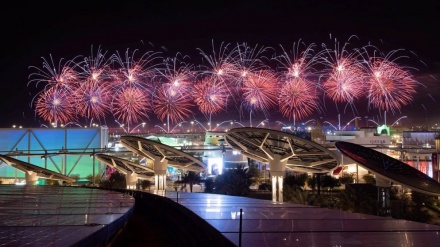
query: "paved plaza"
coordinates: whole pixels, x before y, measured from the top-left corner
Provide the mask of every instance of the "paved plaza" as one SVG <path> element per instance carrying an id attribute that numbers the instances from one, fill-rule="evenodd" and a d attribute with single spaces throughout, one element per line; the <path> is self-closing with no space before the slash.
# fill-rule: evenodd
<path id="1" fill-rule="evenodd" d="M 60 186 L 30 186 L 0 185 L 0 246 L 49 246 L 53 247 L 78 246 L 96 246 L 109 242 L 112 236 L 123 226 L 130 216 L 134 205 L 134 199 L 126 194 L 110 191 L 78 187 Z"/>
<path id="2" fill-rule="evenodd" d="M 440 226 L 376 216 L 333 210 L 311 206 L 288 203 L 273 203 L 272 201 L 233 196 L 199 193 L 178 193 L 178 199 L 176 192 L 167 192 L 166 196 L 191 210 L 209 223 L 235 244 L 239 246 L 239 228 L 240 208 L 243 212 L 242 223 L 242 246 L 265 246 L 269 247 L 280 246 L 393 246 L 418 246 L 422 247 L 439 246 L 440 240 Z"/>

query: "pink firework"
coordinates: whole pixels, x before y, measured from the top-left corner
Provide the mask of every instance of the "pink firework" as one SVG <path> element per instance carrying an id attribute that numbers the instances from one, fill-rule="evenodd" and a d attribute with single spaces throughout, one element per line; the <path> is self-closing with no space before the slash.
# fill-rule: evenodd
<path id="1" fill-rule="evenodd" d="M 41 93 L 36 100 L 36 111 L 37 115 L 46 121 L 57 124 L 64 124 L 74 120 L 74 103 L 70 93 L 66 89 L 53 87 Z"/>
<path id="2" fill-rule="evenodd" d="M 28 84 L 34 82 L 35 82 L 37 87 L 39 83 L 44 83 L 46 89 L 53 87 L 62 88 L 70 91 L 74 90 L 78 81 L 78 74 L 75 70 L 77 64 L 72 60 L 65 61 L 61 59 L 56 67 L 51 55 L 49 60 L 43 58 L 43 68 L 41 69 L 34 66 L 29 67 L 38 71 L 30 74 L 29 78 L 35 77 L 30 80 Z"/>
<path id="3" fill-rule="evenodd" d="M 284 74 L 285 79 L 291 77 L 296 78 L 298 77 L 304 80 L 309 77 L 315 73 L 315 69 L 313 68 L 317 61 L 318 56 L 314 55 L 314 51 L 315 45 L 311 44 L 307 46 L 303 42 L 299 41 L 298 43 L 294 43 L 291 51 L 286 51 L 281 45 L 282 53 L 280 56 L 275 57 L 275 60 L 279 62 Z"/>
<path id="4" fill-rule="evenodd" d="M 213 80 L 207 78 L 197 83 L 194 87 L 194 101 L 198 107 L 201 112 L 206 115 L 210 115 L 219 113 L 222 109 L 226 108 L 228 96 L 228 92 L 224 84 L 218 83 L 214 80 Z"/>
<path id="5" fill-rule="evenodd" d="M 236 58 L 236 53 L 234 48 L 231 48 L 231 44 L 223 44 L 222 42 L 217 52 L 213 41 L 212 46 L 213 49 L 212 54 L 208 54 L 199 49 L 201 56 L 210 64 L 202 69 L 202 74 L 209 75 L 218 80 L 225 83 L 229 83 L 235 79 L 235 76 L 239 70 L 239 69 L 236 63 L 237 59 Z"/>
<path id="6" fill-rule="evenodd" d="M 186 97 L 190 97 L 191 92 L 195 78 L 196 74 L 193 69 L 193 65 L 184 62 L 178 55 L 175 57 L 166 59 L 164 63 L 165 67 L 164 69 L 159 69 L 159 77 L 161 77 L 161 82 L 169 86 L 169 90 L 176 92 L 178 92 L 183 95 L 186 95 Z"/>
<path id="7" fill-rule="evenodd" d="M 266 113 L 268 109 L 276 104 L 277 92 L 277 79 L 274 73 L 270 71 L 266 70 L 262 70 L 255 74 L 249 75 L 244 82 L 242 89 L 244 102 L 251 110 L 260 110 Z"/>
<path id="8" fill-rule="evenodd" d="M 107 82 L 112 78 L 109 76 L 110 72 L 109 60 L 105 56 L 106 52 L 103 53 L 99 47 L 95 55 L 93 52 L 93 46 L 92 51 L 90 56 L 85 58 L 81 66 L 83 71 L 80 75 L 83 80 L 91 82 L 101 83 L 105 81 Z"/>
<path id="9" fill-rule="evenodd" d="M 97 120 L 105 118 L 106 113 L 110 112 L 110 101 L 111 89 L 103 84 L 99 84 L 97 81 L 89 80 L 82 83 L 80 87 L 76 90 L 75 95 L 76 108 L 80 116 L 87 118 L 97 119 Z"/>
<path id="10" fill-rule="evenodd" d="M 164 84 L 157 90 L 154 97 L 153 104 L 154 111 L 159 119 L 162 121 L 167 117 L 167 122 L 171 121 L 171 123 L 177 123 L 189 117 L 192 113 L 190 106 L 192 108 L 191 99 L 184 95 L 174 90 L 168 85 Z M 169 128 L 169 122 L 168 125 Z"/>
<path id="11" fill-rule="evenodd" d="M 357 99 L 364 95 L 366 88 L 364 81 L 364 73 L 356 60 L 348 59 L 341 59 L 337 61 L 335 66 L 328 76 L 322 85 L 327 94 L 329 98 L 336 102 L 347 102 L 351 104 Z"/>
<path id="12" fill-rule="evenodd" d="M 113 75 L 115 86 L 116 88 L 127 87 L 133 87 L 137 88 L 146 89 L 151 85 L 149 85 L 151 78 L 155 77 L 155 69 L 158 64 L 154 62 L 158 59 L 157 52 L 149 51 L 143 54 L 137 58 L 136 54 L 139 50 L 134 50 L 131 54 L 128 48 L 125 53 L 125 58 L 121 57 L 118 51 L 113 57 L 113 59 L 120 68 L 113 70 Z"/>
<path id="13" fill-rule="evenodd" d="M 300 77 L 288 79 L 284 84 L 279 92 L 278 100 L 280 112 L 286 117 L 290 119 L 299 120 L 311 115 L 314 111 L 318 109 L 318 97 L 316 89 L 313 85 L 306 81 L 303 81 Z"/>
<path id="14" fill-rule="evenodd" d="M 369 86 L 368 94 L 368 98 L 373 107 L 383 110 L 393 112 L 400 109 L 402 106 L 407 105 L 412 101 L 412 95 L 416 93 L 416 89 L 417 83 L 411 74 L 394 63 L 387 60 L 377 59 L 370 65 L 371 75 L 368 82 Z"/>
<path id="15" fill-rule="evenodd" d="M 113 115 L 121 121 L 129 124 L 134 123 L 143 122 L 142 117 L 148 117 L 147 112 L 150 110 L 148 93 L 138 88 L 132 87 L 127 87 L 117 92 L 113 101 L 112 106 Z"/>

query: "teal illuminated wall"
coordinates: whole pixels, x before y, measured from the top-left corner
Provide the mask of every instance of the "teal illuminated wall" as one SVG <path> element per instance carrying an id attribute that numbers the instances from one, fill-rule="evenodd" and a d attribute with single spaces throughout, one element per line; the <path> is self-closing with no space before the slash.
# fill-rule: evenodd
<path id="1" fill-rule="evenodd" d="M 75 175 L 79 175 L 81 179 L 93 174 L 93 166 L 95 167 L 95 174 L 101 174 L 104 170 L 104 165 L 95 160 L 95 165 L 93 165 L 93 158 L 90 154 L 94 152 L 98 152 L 107 146 L 108 142 L 108 130 L 105 126 L 98 128 L 66 128 L 52 129 L 48 128 L 20 129 L 11 128 L 7 129 L 0 129 L 0 153 L 54 171 L 68 176 Z M 4 163 L 0 163 L 0 178 L 24 178 L 24 173 Z"/>

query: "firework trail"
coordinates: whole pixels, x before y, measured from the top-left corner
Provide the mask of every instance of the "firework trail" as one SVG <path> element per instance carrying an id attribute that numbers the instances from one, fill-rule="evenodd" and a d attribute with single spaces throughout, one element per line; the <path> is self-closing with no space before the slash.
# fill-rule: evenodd
<path id="1" fill-rule="evenodd" d="M 60 59 L 56 67 L 52 55 L 50 55 L 50 61 L 42 57 L 43 63 L 42 69 L 34 66 L 28 67 L 37 71 L 32 73 L 29 76 L 29 78 L 35 77 L 28 82 L 28 87 L 30 83 L 35 83 L 37 88 L 40 83 L 45 83 L 44 89 L 49 89 L 52 87 L 63 88 L 69 91 L 74 91 L 75 86 L 78 82 L 78 74 L 75 70 L 78 64 L 73 61 L 75 60 L 68 60 Z M 75 59 L 79 57 L 78 55 Z"/>
<path id="2" fill-rule="evenodd" d="M 154 62 L 159 59 L 158 52 L 148 51 L 143 54 L 138 58 L 136 56 L 139 51 L 140 50 L 136 49 L 132 52 L 127 49 L 123 58 L 118 51 L 112 57 L 112 61 L 117 64 L 118 69 L 113 70 L 114 87 L 118 89 L 126 87 L 132 87 L 139 88 L 145 90 L 152 86 L 150 84 L 152 78 L 155 76 L 156 68 L 159 64 Z"/>
<path id="3" fill-rule="evenodd" d="M 237 81 L 238 86 L 242 86 L 241 85 L 243 81 L 248 75 L 256 73 L 260 71 L 269 69 L 269 66 L 262 61 L 266 58 L 265 55 L 271 48 L 262 46 L 254 45 L 256 46 L 252 47 L 246 43 L 237 44 L 235 49 L 235 53 L 237 53 L 236 60 L 235 64 L 237 69 L 235 77 Z"/>
<path id="4" fill-rule="evenodd" d="M 157 69 L 160 83 L 167 85 L 171 94 L 181 93 L 183 97 L 191 97 L 191 93 L 195 79 L 196 75 L 193 65 L 184 61 L 186 57 L 181 58 L 181 54 L 178 54 L 174 57 L 165 59 L 163 64 L 164 68 Z"/>
<path id="5" fill-rule="evenodd" d="M 279 63 L 278 67 L 279 66 L 283 74 L 284 79 L 295 78 L 300 78 L 303 80 L 310 80 L 312 76 L 316 76 L 316 71 L 315 66 L 318 61 L 319 56 L 314 53 L 315 45 L 313 43 L 307 46 L 305 43 L 300 40 L 298 43 L 294 43 L 291 51 L 286 51 L 284 47 L 280 46 L 282 50 L 282 54 L 273 58 Z"/>
<path id="6" fill-rule="evenodd" d="M 82 72 L 79 75 L 82 81 L 92 82 L 96 82 L 99 84 L 110 81 L 111 79 L 110 73 L 111 71 L 110 64 L 111 60 L 106 58 L 107 52 L 103 52 L 99 46 L 95 56 L 93 49 L 93 45 L 91 49 L 91 54 L 89 57 L 85 57 L 83 62 L 77 65 L 82 68 Z"/>
<path id="7" fill-rule="evenodd" d="M 200 54 L 206 61 L 209 65 L 203 65 L 201 69 L 203 74 L 209 75 L 222 82 L 225 82 L 229 80 L 234 80 L 237 73 L 238 69 L 237 65 L 235 64 L 236 60 L 236 56 L 235 49 L 231 47 L 231 44 L 221 43 L 218 52 L 215 48 L 214 42 L 212 42 L 212 54 L 206 53 L 199 48 L 198 50 Z"/>

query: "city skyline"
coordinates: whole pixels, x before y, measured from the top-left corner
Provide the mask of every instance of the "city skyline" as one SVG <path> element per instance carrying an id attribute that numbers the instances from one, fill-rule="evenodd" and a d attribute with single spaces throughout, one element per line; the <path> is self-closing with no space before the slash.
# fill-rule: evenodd
<path id="1" fill-rule="evenodd" d="M 281 45 L 289 48 L 299 40 L 320 45 L 329 41 L 330 36 L 335 37 L 343 43 L 352 35 L 357 35 L 362 43 L 371 42 L 387 52 L 397 49 L 402 49 L 408 54 L 414 51 L 413 61 L 418 70 L 413 74 L 426 88 L 420 87 L 411 105 L 402 108 L 402 112 L 397 114 L 387 113 L 389 119 L 396 119 L 403 116 L 409 116 L 405 121 L 422 124 L 437 121 L 440 117 L 435 108 L 440 97 L 440 88 L 438 78 L 439 49 L 436 45 L 440 39 L 435 29 L 435 10 L 438 5 L 434 3 L 412 6 L 397 2 L 393 3 L 381 3 L 373 1 L 369 5 L 361 3 L 342 2 L 333 5 L 314 1 L 310 3 L 297 2 L 287 3 L 283 1 L 271 3 L 263 1 L 253 4 L 249 1 L 213 3 L 195 3 L 182 4 L 172 1 L 166 1 L 159 4 L 148 3 L 120 4 L 109 3 L 82 5 L 79 1 L 76 6 L 66 9 L 59 6 L 46 6 L 34 3 L 27 3 L 23 6 L 13 6 L 3 21 L 4 29 L 11 34 L 7 39 L 9 48 L 2 57 L 4 79 L 2 97 L 7 104 L 2 104 L 0 127 L 10 127 L 14 124 L 29 127 L 38 127 L 42 122 L 29 105 L 33 98 L 32 88 L 28 87 L 30 66 L 41 66 L 41 57 L 48 58 L 50 54 L 57 59 L 70 59 L 77 55 L 89 55 L 91 46 L 104 48 L 110 52 L 141 48 L 151 42 L 158 50 L 164 46 L 170 55 L 180 52 L 193 58 L 198 55 L 197 48 L 206 51 L 211 50 L 211 41 L 233 43 L 248 42 L 250 46 L 257 44 L 277 48 Z M 339 115 L 350 120 L 354 115 L 350 110 L 346 111 L 328 106 L 325 112 L 313 115 L 309 118 L 324 118 L 328 121 L 335 121 Z M 383 118 L 384 112 L 368 111 L 357 105 L 360 117 Z M 195 118 L 200 121 L 206 121 L 201 114 Z M 273 119 L 283 120 L 277 114 L 272 114 Z M 31 22 L 19 18 L 25 16 L 35 21 Z M 234 120 L 241 120 L 235 112 Z M 152 122 L 163 123 L 153 117 Z M 8 17 L 15 21 L 8 22 Z M 108 125 L 113 124 L 110 118 Z"/>

